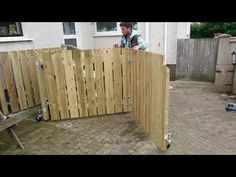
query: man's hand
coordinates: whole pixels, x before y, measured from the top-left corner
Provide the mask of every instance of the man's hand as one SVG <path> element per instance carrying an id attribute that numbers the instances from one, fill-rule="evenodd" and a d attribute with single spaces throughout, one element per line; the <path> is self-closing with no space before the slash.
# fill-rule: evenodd
<path id="1" fill-rule="evenodd" d="M 116 48 L 120 47 L 119 44 L 116 44 L 112 47 Z"/>
<path id="2" fill-rule="evenodd" d="M 136 51 L 140 49 L 140 46 L 138 44 L 136 47 L 135 45 L 132 49 Z"/>

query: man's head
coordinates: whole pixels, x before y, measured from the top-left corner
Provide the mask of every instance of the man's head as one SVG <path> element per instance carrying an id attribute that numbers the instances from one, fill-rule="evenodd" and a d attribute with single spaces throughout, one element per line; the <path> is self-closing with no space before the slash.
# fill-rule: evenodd
<path id="1" fill-rule="evenodd" d="M 125 36 L 129 36 L 132 32 L 132 24 L 129 22 L 121 22 L 120 25 L 122 32 L 123 35 Z"/>

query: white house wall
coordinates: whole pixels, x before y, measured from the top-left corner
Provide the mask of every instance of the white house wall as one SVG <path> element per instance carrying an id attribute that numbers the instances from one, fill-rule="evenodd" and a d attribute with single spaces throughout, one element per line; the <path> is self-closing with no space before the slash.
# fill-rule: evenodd
<path id="1" fill-rule="evenodd" d="M 0 42 L 0 51 L 7 51 L 22 50 L 38 48 L 43 48 L 60 47 L 63 42 L 64 44 L 63 34 L 63 30 L 62 23 L 58 22 L 22 22 L 22 28 L 24 36 L 25 37 L 32 38 L 32 41 L 27 41 L 7 42 Z"/>
<path id="2" fill-rule="evenodd" d="M 167 22 L 167 54 L 166 59 L 167 59 L 166 63 L 169 64 L 176 64 L 177 50 L 177 23 L 173 23 L 169 22 L 168 24 Z"/>

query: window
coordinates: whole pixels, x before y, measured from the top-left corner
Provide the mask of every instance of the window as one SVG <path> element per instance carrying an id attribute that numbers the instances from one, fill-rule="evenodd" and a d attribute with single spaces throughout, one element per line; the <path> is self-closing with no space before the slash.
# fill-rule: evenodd
<path id="1" fill-rule="evenodd" d="M 20 22 L 0 22 L 0 37 L 4 37 L 19 36 L 23 36 L 21 24 Z"/>
<path id="2" fill-rule="evenodd" d="M 121 34 L 120 25 L 119 27 L 120 22 L 96 22 L 96 33 L 99 34 Z M 137 30 L 137 22 L 131 22 L 133 26 L 133 29 L 136 30 Z"/>
<path id="3" fill-rule="evenodd" d="M 71 45 L 75 47 L 77 47 L 77 43 L 76 39 L 72 38 L 73 39 L 64 39 L 65 41 L 65 45 Z"/>
<path id="4" fill-rule="evenodd" d="M 104 32 L 113 31 L 117 31 L 117 23 L 115 22 L 97 22 L 97 32 Z"/>
<path id="5" fill-rule="evenodd" d="M 73 48 L 69 46 L 73 46 L 77 48 L 78 46 L 78 39 L 77 26 L 75 22 L 64 22 L 62 23 L 63 25 L 64 39 L 65 45 L 68 45 L 68 49 L 69 49 Z"/>
<path id="6" fill-rule="evenodd" d="M 63 22 L 63 29 L 64 35 L 72 35 L 76 34 L 75 27 L 75 23 L 73 22 Z"/>

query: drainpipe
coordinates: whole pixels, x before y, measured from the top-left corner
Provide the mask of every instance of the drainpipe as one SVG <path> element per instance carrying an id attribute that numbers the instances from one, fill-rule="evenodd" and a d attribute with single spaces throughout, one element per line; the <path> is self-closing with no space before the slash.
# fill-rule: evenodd
<path id="1" fill-rule="evenodd" d="M 147 47 L 146 51 L 149 51 L 150 45 L 150 44 L 149 41 L 150 43 L 149 36 L 149 32 L 150 34 L 149 28 L 150 30 L 150 26 L 149 22 L 146 22 L 145 25 L 145 38 L 147 45 L 148 43 L 148 49 Z"/>
<path id="2" fill-rule="evenodd" d="M 168 27 L 167 29 L 168 25 L 167 27 L 167 22 L 165 22 L 165 32 L 164 45 L 164 53 L 165 57 L 164 64 L 166 64 L 167 48 L 167 33 Z"/>

